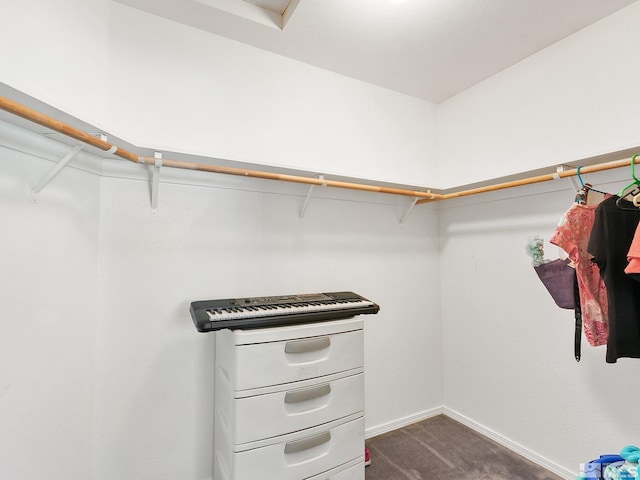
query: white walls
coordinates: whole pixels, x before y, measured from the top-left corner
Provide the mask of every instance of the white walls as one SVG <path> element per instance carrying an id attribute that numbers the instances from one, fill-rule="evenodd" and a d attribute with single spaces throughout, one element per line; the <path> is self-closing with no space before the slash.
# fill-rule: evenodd
<path id="1" fill-rule="evenodd" d="M 640 72 L 635 57 L 640 41 L 634 31 L 640 12 L 637 2 L 437 106 L 306 65 L 106 0 L 93 0 L 90 4 L 68 0 L 64 9 L 57 3 L 53 12 L 49 1 L 12 2 L 10 13 L 0 20 L 0 41 L 13 47 L 0 53 L 3 82 L 140 146 L 228 159 L 289 167 L 316 172 L 424 186 L 446 188 L 572 161 L 637 145 L 635 134 L 640 126 L 634 107 L 640 100 L 635 80 Z"/>
<path id="2" fill-rule="evenodd" d="M 604 453 L 616 453 L 627 444 L 635 444 L 640 423 L 628 415 L 628 400 L 640 393 L 629 379 L 635 377 L 636 361 L 627 359 L 606 366 L 603 348 L 583 347 L 583 360 L 577 364 L 572 356 L 573 313 L 557 309 L 533 271 L 523 246 L 530 235 L 539 234 L 548 239 L 573 198 L 572 191 L 555 191 L 563 184 L 552 183 L 524 187 L 441 204 L 441 255 L 444 405 L 450 414 L 540 461 L 567 478 L 574 478 L 578 465 Z M 622 150 L 639 144 L 640 121 L 636 111 L 640 99 L 637 87 L 639 37 L 633 33 L 640 15 L 640 1 L 468 90 L 439 106 L 439 179 L 443 186 L 459 185 Z M 588 181 L 614 193 L 629 182 L 630 174 L 625 169 L 588 177 Z M 548 256 L 558 255 L 547 243 Z"/>
<path id="3" fill-rule="evenodd" d="M 548 239 L 573 198 L 571 190 L 557 191 L 562 185 L 554 182 L 448 202 L 441 207 L 441 254 L 444 404 L 448 413 L 554 469 L 565 478 L 574 478 L 578 465 L 604 453 L 617 453 L 625 444 L 635 444 L 640 423 L 628 414 L 628 399 L 640 395 L 640 390 L 627 380 L 635 376 L 635 360 L 621 360 L 615 365 L 605 365 L 604 348 L 583 347 L 583 359 L 577 364 L 573 358 L 573 312 L 558 309 L 534 273 L 523 247 L 529 235 L 539 234 Z M 453 186 L 585 158 L 638 145 L 639 120 L 635 112 L 639 99 L 636 81 L 639 66 L 635 59 L 640 40 L 632 33 L 640 16 L 640 2 L 623 10 L 491 78 L 439 106 L 439 178 L 443 186 Z M 629 171 L 618 171 L 589 176 L 588 181 L 614 193 L 629 182 Z M 559 252 L 547 245 L 547 255 L 552 258 Z M 564 180 L 564 188 L 573 188 Z"/>
<path id="4" fill-rule="evenodd" d="M 573 358 L 573 311 L 559 309 L 535 274 L 525 248 L 528 237 L 536 234 L 545 238 L 545 257 L 558 259 L 559 249 L 547 243 L 562 215 L 572 203 L 575 191 L 567 179 L 544 187 L 539 185 L 447 203 L 441 210 L 441 255 L 444 400 L 447 411 L 457 418 L 544 463 L 567 478 L 574 478 L 579 464 L 605 453 L 616 453 L 627 444 L 636 444 L 640 420 L 629 412 L 630 399 L 640 395 L 640 387 L 632 380 L 637 374 L 637 360 L 623 358 L 615 365 L 605 364 L 605 347 L 590 347 L 583 338 L 583 359 L 578 363 Z M 618 171 L 587 177 L 599 188 L 614 192 L 628 183 L 629 171 Z"/>
<path id="5" fill-rule="evenodd" d="M 133 144 L 156 149 L 198 154 L 210 157 L 288 167 L 307 171 L 414 185 L 436 184 L 436 105 L 326 71 L 105 0 L 50 2 L 43 0 L 30 0 L 23 2 L 9 2 L 0 19 L 0 43 L 11 46 L 0 51 L 0 78 L 4 83 Z"/>
<path id="6" fill-rule="evenodd" d="M 29 189 L 52 164 L 46 161 L 2 150 L 2 257 L 6 272 L 0 289 L 3 311 L 0 387 L 0 448 L 2 476 L 25 479 L 210 479 L 212 433 L 211 336 L 196 333 L 187 315 L 190 300 L 347 288 L 379 302 L 383 311 L 365 321 L 367 430 L 375 432 L 446 406 L 449 411 L 571 472 L 579 462 L 631 442 L 639 427 L 624 408 L 637 394 L 632 361 L 606 367 L 601 350 L 585 348 L 584 360 L 576 365 L 571 353 L 573 323 L 570 312 L 558 311 L 533 274 L 522 244 L 531 233 L 549 236 L 572 196 L 541 185 L 444 204 L 441 211 L 421 205 L 400 225 L 401 201 L 363 193 L 318 193 L 302 222 L 297 219 L 305 188 L 214 176 L 162 177 L 159 210 L 150 212 L 148 182 L 117 177 L 119 170 L 140 168 L 119 163 L 100 181 L 93 174 L 68 169 L 31 204 Z M 46 25 L 31 41 L 3 16 L 0 39 L 16 49 L 2 49 L 0 64 L 15 67 L 2 81 L 142 145 L 413 184 L 438 182 L 448 186 L 563 162 L 631 146 L 639 126 L 632 110 L 639 99 L 635 88 L 638 3 L 439 106 L 440 171 L 435 178 L 435 106 L 276 57 L 118 5 L 95 1 L 90 14 L 70 1 L 64 18 L 36 3 L 11 5 L 13 17 Z M 95 34 L 79 47 L 82 55 L 65 57 L 64 49 L 88 29 L 77 17 L 94 19 Z M 48 37 L 56 57 L 40 55 Z M 84 58 L 96 49 L 100 56 Z"/>
<path id="7" fill-rule="evenodd" d="M 158 17 L 115 3 L 112 7 L 110 31 L 108 116 L 107 121 L 111 132 L 152 148 L 243 161 L 408 184 L 428 185 L 435 182 L 435 105 L 351 79 Z"/>
<path id="8" fill-rule="evenodd" d="M 210 479 L 212 462 L 212 339 L 196 332 L 188 316 L 188 303 L 196 299 L 346 289 L 369 297 L 380 304 L 383 311 L 365 323 L 367 430 L 378 432 L 436 411 L 442 404 L 437 213 L 429 207 L 399 223 L 407 202 L 357 192 L 334 195 L 316 191 L 302 224 L 297 216 L 307 189 L 275 186 L 246 179 L 214 178 L 215 188 L 162 184 L 159 211 L 151 215 L 148 182 L 104 177 L 67 168 L 33 205 L 28 191 L 52 164 L 29 156 L 24 164 L 3 163 L 1 179 L 13 186 L 3 192 L 3 262 L 10 266 L 1 293 L 8 321 L 3 322 L 3 364 L 8 364 L 0 383 L 2 476 L 24 479 L 195 479 Z M 435 105 L 275 56 L 104 1 L 57 3 L 54 11 L 47 1 L 12 2 L 9 14 L 1 18 L 0 41 L 13 47 L 0 52 L 3 83 L 138 145 L 408 184 L 432 184 L 435 170 Z"/>
<path id="9" fill-rule="evenodd" d="M 37 98 L 72 115 L 79 117 L 97 126 L 103 126 L 105 93 L 108 83 L 106 67 L 107 63 L 107 39 L 110 0 L 62 0 L 53 2 L 46 0 L 3 1 L 0 19 L 0 41 L 3 46 L 0 50 L 0 81 L 22 92 Z"/>
<path id="10" fill-rule="evenodd" d="M 428 415 L 442 405 L 439 285 L 437 211 L 429 207 L 399 223 L 404 206 L 396 197 L 354 192 L 335 193 L 316 189 L 303 221 L 297 217 L 307 190 L 301 186 L 246 179 L 222 178 L 200 173 L 163 173 L 157 212 L 149 207 L 149 184 L 143 167 L 119 161 L 109 162 L 102 178 L 68 166 L 32 203 L 30 190 L 54 165 L 49 161 L 3 149 L 0 182 L 2 222 L 0 300 L 4 313 L 0 343 L 0 475 L 4 478 L 67 480 L 72 479 L 211 479 L 213 459 L 213 334 L 197 334 L 188 312 L 190 301 L 226 297 L 351 289 L 381 304 L 381 313 L 365 318 L 367 431 L 382 431 L 405 419 Z M 124 173 L 144 180 L 117 177 Z"/>
<path id="11" fill-rule="evenodd" d="M 438 130 L 440 169 L 438 175 L 439 186 L 448 187 L 475 182 L 543 167 L 553 166 L 639 145 L 640 117 L 636 114 L 640 99 L 640 91 L 637 87 L 640 65 L 637 61 L 637 53 L 640 48 L 640 37 L 636 32 L 640 14 L 640 1 L 628 7 L 521 62 L 439 105 Z"/>
<path id="12" fill-rule="evenodd" d="M 640 121 L 634 110 L 640 98 L 635 80 L 640 72 L 636 56 L 640 41 L 634 30 L 640 13 L 639 1 L 441 104 L 434 105 L 296 62 L 105 0 L 86 2 L 65 0 L 65 7 L 41 0 L 11 3 L 0 21 L 0 41 L 13 47 L 0 52 L 3 82 L 140 146 L 309 170 L 414 185 L 445 188 L 554 165 L 636 146 Z"/>
<path id="13" fill-rule="evenodd" d="M 147 182 L 105 178 L 102 185 L 101 230 L 100 326 L 97 335 L 96 360 L 96 480 L 116 478 L 203 479 L 211 477 L 213 416 L 213 334 L 197 333 L 188 314 L 190 301 L 258 295 L 352 290 L 381 304 L 379 315 L 365 317 L 367 429 L 441 406 L 439 296 L 438 277 L 424 272 L 438 271 L 437 213 L 429 208 L 399 224 L 396 205 L 364 202 L 357 193 L 349 202 L 313 197 L 302 223 L 297 215 L 304 198 L 289 187 L 279 194 L 229 190 L 211 187 L 161 184 L 160 206 L 154 215 L 150 208 Z M 210 175 L 193 176 L 209 182 Z"/>
<path id="14" fill-rule="evenodd" d="M 98 315 L 95 309 L 98 289 L 98 236 L 100 185 L 99 177 L 67 168 L 32 201 L 31 189 L 53 167 L 53 163 L 0 147 L 0 266 L 0 304 L 2 308 L 0 327 L 0 466 L 0 477 L 16 479 L 51 479 L 84 480 L 92 478 L 91 467 L 94 427 L 93 419 L 95 338 Z"/>

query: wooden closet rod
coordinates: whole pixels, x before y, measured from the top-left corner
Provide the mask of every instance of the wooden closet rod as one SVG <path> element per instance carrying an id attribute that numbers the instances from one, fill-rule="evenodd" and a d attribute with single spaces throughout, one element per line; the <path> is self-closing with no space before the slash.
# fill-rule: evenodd
<path id="1" fill-rule="evenodd" d="M 316 178 L 205 164 L 166 159 L 160 159 L 162 166 L 191 170 L 256 178 L 291 182 L 312 185 L 325 186 L 415 197 L 420 199 L 415 203 L 419 204 L 432 202 L 538 183 L 577 175 L 577 169 L 562 170 L 552 174 L 547 174 L 444 194 L 371 185 Z M 139 156 L 129 151 L 100 139 L 96 137 L 0 95 L 0 109 L 33 122 L 134 163 L 154 165 L 157 160 L 152 157 Z M 581 167 L 580 173 L 585 174 L 629 166 L 631 161 L 626 159 Z"/>
<path id="2" fill-rule="evenodd" d="M 553 174 L 547 174 L 491 185 L 446 194 L 442 194 L 438 200 L 443 200 L 505 189 L 559 179 L 577 175 L 577 168 L 567 170 L 559 171 Z M 629 166 L 630 166 L 631 159 L 625 159 L 587 166 L 580 167 L 580 173 L 585 174 L 592 173 Z M 426 203 L 433 200 L 423 199 L 416 202 L 418 204 Z M 639 160 L 635 160 L 636 165 Z"/>
<path id="3" fill-rule="evenodd" d="M 383 186 L 362 184 L 317 178 L 274 173 L 261 171 L 165 159 L 161 159 L 161 165 L 175 168 L 210 172 L 215 173 L 274 180 L 321 186 L 325 186 L 415 197 L 427 200 L 438 200 L 442 195 L 427 192 L 387 187 Z M 107 142 L 7 98 L 0 96 L 0 109 L 1 109 L 35 123 L 132 162 L 150 165 L 155 165 L 156 159 L 152 157 L 139 156 L 122 148 Z"/>

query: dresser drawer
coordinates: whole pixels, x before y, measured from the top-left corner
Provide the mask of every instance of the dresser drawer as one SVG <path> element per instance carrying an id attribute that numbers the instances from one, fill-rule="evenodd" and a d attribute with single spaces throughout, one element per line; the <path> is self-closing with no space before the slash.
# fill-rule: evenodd
<path id="1" fill-rule="evenodd" d="M 364 377 L 362 373 L 356 374 L 345 373 L 342 377 L 329 381 L 323 381 L 301 388 L 295 384 L 280 385 L 281 390 L 273 393 L 234 399 L 233 413 L 234 417 L 229 424 L 234 427 L 233 440 L 234 444 L 241 444 L 265 438 L 273 437 L 323 424 L 364 410 Z"/>
<path id="2" fill-rule="evenodd" d="M 365 480 L 365 470 L 364 462 L 359 458 L 359 462 L 351 462 L 345 466 L 333 470 L 329 472 L 325 472 L 316 476 L 310 477 L 305 480 Z"/>
<path id="3" fill-rule="evenodd" d="M 338 466 L 362 457 L 364 452 L 364 418 L 361 417 L 326 430 L 320 430 L 314 429 L 313 435 L 304 435 L 304 432 L 290 440 L 234 453 L 232 457 L 234 478 L 236 480 L 274 479 L 281 480 L 298 480 L 321 475 L 322 472 L 328 472 Z"/>
<path id="4" fill-rule="evenodd" d="M 233 360 L 227 375 L 230 380 L 232 389 L 236 391 L 293 382 L 363 367 L 363 330 L 348 331 L 348 332 L 271 342 L 245 345 L 235 345 L 232 352 Z"/>

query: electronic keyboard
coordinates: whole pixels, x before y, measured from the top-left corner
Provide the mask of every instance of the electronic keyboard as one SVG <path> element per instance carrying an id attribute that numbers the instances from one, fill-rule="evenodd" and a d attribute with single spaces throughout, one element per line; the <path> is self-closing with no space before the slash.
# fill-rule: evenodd
<path id="1" fill-rule="evenodd" d="M 362 314 L 376 314 L 379 310 L 379 306 L 372 302 L 352 292 L 334 292 L 332 293 L 302 294 L 295 295 L 197 301 L 191 303 L 190 312 L 196 328 L 199 332 L 206 332 L 224 329 L 234 329 L 239 328 L 246 329 L 270 326 L 280 326 L 301 323 L 334 320 Z"/>

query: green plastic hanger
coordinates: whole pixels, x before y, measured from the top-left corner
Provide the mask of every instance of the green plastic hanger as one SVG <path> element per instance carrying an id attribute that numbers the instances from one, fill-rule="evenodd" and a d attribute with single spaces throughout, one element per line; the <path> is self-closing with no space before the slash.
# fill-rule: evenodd
<path id="1" fill-rule="evenodd" d="M 628 207 L 622 202 L 623 198 L 629 193 L 624 193 L 632 187 L 640 187 L 640 179 L 637 178 L 635 174 L 635 165 L 638 154 L 632 156 L 630 163 L 631 165 L 631 174 L 634 181 L 625 187 L 619 192 L 617 196 L 619 197 L 616 202 L 616 204 L 620 209 L 625 210 L 629 210 L 638 211 L 638 208 Z"/>
<path id="2" fill-rule="evenodd" d="M 631 174 L 634 181 L 622 189 L 618 194 L 619 197 L 623 197 L 626 190 L 636 185 L 640 185 L 640 179 L 637 178 L 635 174 L 635 161 L 638 156 L 638 153 L 631 158 Z"/>

